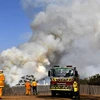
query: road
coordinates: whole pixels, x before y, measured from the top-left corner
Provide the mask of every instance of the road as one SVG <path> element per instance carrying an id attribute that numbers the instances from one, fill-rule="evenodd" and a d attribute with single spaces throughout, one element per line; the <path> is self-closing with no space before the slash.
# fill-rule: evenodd
<path id="1" fill-rule="evenodd" d="M 51 95 L 41 95 L 35 96 L 32 95 L 28 96 L 3 96 L 2 100 L 72 100 L 72 99 L 64 97 L 51 97 Z M 84 95 L 86 96 L 81 96 L 81 99 L 79 100 L 100 100 L 100 96 L 88 96 Z"/>

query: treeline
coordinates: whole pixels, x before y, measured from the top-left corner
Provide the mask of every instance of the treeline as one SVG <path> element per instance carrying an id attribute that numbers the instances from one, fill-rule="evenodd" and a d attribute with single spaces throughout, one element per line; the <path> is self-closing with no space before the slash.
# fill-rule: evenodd
<path id="1" fill-rule="evenodd" d="M 15 84 L 19 86 L 20 85 L 21 86 L 25 85 L 26 80 L 29 80 L 31 82 L 35 79 L 34 75 L 24 75 L 26 76 L 22 76 L 18 83 L 19 84 Z"/>
<path id="2" fill-rule="evenodd" d="M 35 79 L 34 75 L 24 75 L 26 76 L 22 76 L 19 81 L 16 85 L 17 86 L 21 86 L 25 85 L 26 80 L 29 80 L 31 82 Z M 10 87 L 8 83 L 7 85 L 6 81 L 5 84 L 4 89 L 9 88 Z"/>
<path id="3" fill-rule="evenodd" d="M 94 75 L 90 77 L 82 79 L 80 79 L 80 84 L 83 85 L 99 85 L 100 87 L 100 74 L 95 74 L 97 75 Z M 33 75 L 27 75 L 22 77 L 21 78 L 21 79 L 17 85 L 23 85 L 26 79 L 31 80 L 35 79 Z M 6 82 L 5 84 L 5 88 L 8 88 L 9 86 Z"/>
<path id="4" fill-rule="evenodd" d="M 95 74 L 97 75 L 94 75 L 90 77 L 82 79 L 80 79 L 80 84 L 83 85 L 100 85 L 100 74 Z"/>

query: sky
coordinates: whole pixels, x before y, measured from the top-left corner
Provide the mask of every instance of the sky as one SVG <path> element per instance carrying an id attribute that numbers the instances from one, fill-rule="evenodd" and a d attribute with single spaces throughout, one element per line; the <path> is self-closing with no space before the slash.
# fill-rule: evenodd
<path id="1" fill-rule="evenodd" d="M 98 0 L 72 0 L 71 4 L 65 0 L 22 0 L 23 1 L 23 8 L 21 5 L 21 0 L 4 0 L 0 0 L 0 36 L 0 46 L 0 51 L 4 50 L 11 47 L 20 45 L 21 43 L 20 49 L 13 48 L 1 53 L 0 58 L 0 68 L 5 71 L 5 76 L 11 78 L 7 78 L 7 82 L 12 85 L 14 85 L 20 78 L 20 76 L 33 73 L 36 78 L 36 79 L 40 79 L 47 75 L 47 70 L 53 67 L 52 66 L 52 65 L 57 63 L 62 66 L 71 65 L 76 66 L 79 72 L 81 77 L 86 77 L 100 73 L 100 39 L 100 1 Z M 28 34 L 32 32 L 33 29 L 34 31 L 34 35 L 33 33 L 29 43 L 26 43 L 27 40 L 28 42 Z M 33 21 L 31 21 L 31 18 L 33 18 Z M 30 26 L 30 22 L 31 24 L 31 29 Z M 25 42 L 26 44 L 23 44 Z M 29 16 L 32 15 L 34 16 Z M 80 70 L 83 69 L 85 70 Z"/>
<path id="2" fill-rule="evenodd" d="M 31 21 L 28 17 L 26 13 L 23 9 L 21 5 L 21 1 L 19 0 L 0 0 L 0 52 L 2 52 L 2 51 L 12 47 L 14 46 L 18 47 L 17 46 L 29 40 L 30 34 L 31 36 L 32 31 L 30 27 L 30 21 Z"/>

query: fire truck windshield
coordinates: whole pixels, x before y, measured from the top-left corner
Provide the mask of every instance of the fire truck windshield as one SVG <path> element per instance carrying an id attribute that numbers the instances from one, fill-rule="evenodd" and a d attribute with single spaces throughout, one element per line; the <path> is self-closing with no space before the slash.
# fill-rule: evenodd
<path id="1" fill-rule="evenodd" d="M 54 77 L 67 77 L 75 75 L 74 74 L 74 70 L 69 68 L 55 68 L 54 71 Z"/>

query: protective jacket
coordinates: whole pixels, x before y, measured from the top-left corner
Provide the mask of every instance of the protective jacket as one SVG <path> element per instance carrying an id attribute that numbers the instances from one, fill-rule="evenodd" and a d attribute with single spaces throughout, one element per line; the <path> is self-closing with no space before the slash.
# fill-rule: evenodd
<path id="1" fill-rule="evenodd" d="M 4 82 L 5 78 L 4 74 L 0 74 L 0 87 L 4 87 Z"/>
<path id="2" fill-rule="evenodd" d="M 30 82 L 26 82 L 25 85 L 26 89 L 31 89 L 31 85 Z"/>
<path id="3" fill-rule="evenodd" d="M 33 81 L 31 85 L 32 86 L 37 86 L 37 82 L 35 81 Z"/>
<path id="4" fill-rule="evenodd" d="M 75 81 L 73 85 L 74 89 L 74 92 L 77 92 L 78 90 L 78 85 L 76 81 Z"/>

